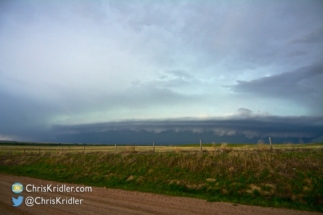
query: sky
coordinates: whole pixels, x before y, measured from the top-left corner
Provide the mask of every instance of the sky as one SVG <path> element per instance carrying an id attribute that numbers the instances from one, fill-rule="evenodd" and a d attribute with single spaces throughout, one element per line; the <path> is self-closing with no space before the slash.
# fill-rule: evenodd
<path id="1" fill-rule="evenodd" d="M 268 137 L 277 142 L 302 142 L 323 141 L 323 0 L 279 0 L 267 1 L 253 0 L 237 1 L 204 0 L 197 1 L 189 0 L 159 1 L 137 0 L 73 1 L 0 0 L 0 140 L 49 142 L 106 143 L 194 143 L 200 140 L 214 142 L 256 142 L 262 139 L 268 142 Z"/>

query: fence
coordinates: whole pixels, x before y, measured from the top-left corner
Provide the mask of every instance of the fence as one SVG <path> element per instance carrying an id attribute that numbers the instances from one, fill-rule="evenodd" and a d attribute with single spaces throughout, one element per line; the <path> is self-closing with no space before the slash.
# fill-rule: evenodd
<path id="1" fill-rule="evenodd" d="M 191 147 L 169 146 L 142 146 L 124 145 L 120 145 L 114 144 L 116 145 L 106 146 L 59 146 L 61 147 L 53 146 L 0 146 L 0 153 L 11 154 L 31 154 L 54 153 L 81 153 L 100 152 L 113 153 L 132 152 L 143 153 L 148 152 L 146 153 L 152 152 L 150 153 L 159 152 L 186 152 L 197 151 L 201 150 L 197 147 Z M 205 147 L 204 150 L 208 151 L 213 149 L 210 147 Z"/>
<path id="2" fill-rule="evenodd" d="M 77 145 L 46 146 L 44 145 L 39 146 L 35 145 L 0 145 L 0 154 L 44 154 L 48 153 L 52 154 L 73 153 L 89 153 L 94 152 L 117 153 L 152 153 L 175 152 L 179 153 L 198 152 L 210 152 L 215 151 L 219 152 L 243 150 L 244 151 L 271 150 L 283 150 L 316 149 L 323 149 L 323 145 L 321 144 L 274 144 L 270 145 L 266 144 L 250 144 L 234 145 L 230 146 L 230 144 L 205 144 L 204 147 L 201 141 L 200 144 L 192 146 L 164 146 L 166 145 L 158 146 L 154 143 L 150 146 L 122 145 L 99 145 L 101 146 L 85 145 L 81 146 Z"/>

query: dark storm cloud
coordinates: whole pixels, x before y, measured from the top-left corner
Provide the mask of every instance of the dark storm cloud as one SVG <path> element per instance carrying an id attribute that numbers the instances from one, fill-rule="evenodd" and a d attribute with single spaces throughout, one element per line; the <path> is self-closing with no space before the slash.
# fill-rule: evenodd
<path id="1" fill-rule="evenodd" d="M 320 39 L 322 24 L 317 21 L 322 20 L 323 8 L 322 1 L 299 1 L 291 3 L 290 1 L 250 1 L 245 2 L 229 1 L 212 1 L 196 2 L 192 1 L 153 3 L 148 1 L 140 4 L 125 2 L 113 2 L 109 4 L 123 16 L 128 18 L 121 24 L 126 27 L 134 29 L 137 34 L 146 33 L 151 29 L 159 30 L 157 35 L 145 38 L 145 43 L 154 43 L 158 40 L 163 43 L 158 53 L 154 53 L 158 59 L 164 59 L 166 54 L 168 58 L 161 65 L 171 65 L 176 58 L 176 53 L 180 52 L 183 56 L 192 51 L 195 56 L 187 63 L 192 67 L 199 68 L 225 62 L 231 73 L 243 69 L 252 69 L 272 64 L 272 62 L 290 64 L 280 55 L 291 50 L 290 41 L 307 41 Z M 319 47 L 301 47 L 305 49 L 319 49 Z M 162 47 L 168 47 L 167 51 L 161 53 Z M 166 36 L 160 41 L 160 34 Z"/>
<path id="2" fill-rule="evenodd" d="M 0 99 L 1 103 L 0 108 L 0 140 L 2 136 L 8 137 L 3 139 L 22 140 L 26 140 L 24 141 L 46 138 L 47 133 L 49 128 L 46 121 L 48 117 L 54 113 L 55 111 L 53 107 L 45 104 L 36 100 L 28 99 L 22 97 L 22 96 L 13 94 L 9 94 L 1 90 L 0 86 Z"/>
<path id="3" fill-rule="evenodd" d="M 299 37 L 299 38 L 293 40 L 292 43 L 319 43 L 323 42 L 323 28 L 319 28 L 312 31 L 311 32 Z"/>
<path id="4" fill-rule="evenodd" d="M 88 135 L 93 136 L 100 136 L 100 138 L 95 140 L 101 142 L 121 141 L 115 139 L 115 134 L 130 135 L 128 139 L 125 135 L 122 140 L 126 142 L 137 142 L 142 141 L 145 143 L 151 141 L 155 135 L 155 142 L 159 137 L 168 136 L 169 141 L 175 140 L 180 143 L 187 141 L 188 137 L 200 138 L 217 140 L 227 138 L 239 142 L 254 140 L 271 137 L 282 141 L 291 140 L 297 140 L 302 139 L 310 141 L 323 135 L 323 117 L 289 117 L 267 116 L 257 115 L 246 109 L 240 109 L 239 114 L 229 118 L 207 119 L 209 120 L 187 119 L 155 120 L 135 121 L 137 120 L 104 123 L 73 125 L 57 125 L 52 128 L 57 137 L 64 139 L 63 137 L 73 137 L 73 140 L 81 142 L 84 141 L 81 137 Z M 176 137 L 182 137 L 183 135 L 187 137 L 181 141 Z"/>
<path id="5" fill-rule="evenodd" d="M 322 2 L 318 1 L 303 2 L 299 1 L 295 4 L 290 4 L 290 1 L 280 1 L 278 4 L 274 1 L 257 1 L 247 2 L 225 1 L 209 1 L 203 4 L 192 2 L 185 4 L 183 11 L 190 11 L 189 15 L 185 16 L 185 23 L 180 30 L 185 41 L 196 50 L 206 50 L 208 54 L 203 56 L 207 59 L 206 63 L 226 61 L 227 65 L 231 70 L 252 69 L 281 61 L 281 54 L 292 49 L 287 43 L 291 38 L 295 38 L 295 42 L 299 40 L 303 42 L 318 39 L 322 40 L 321 25 L 316 20 L 322 20 L 323 7 Z M 319 47 L 308 47 L 304 48 L 314 50 Z M 285 60 L 284 63 L 290 63 Z"/>
<path id="6" fill-rule="evenodd" d="M 311 109 L 313 111 L 312 114 L 323 114 L 322 110 L 323 104 L 323 63 L 318 63 L 313 65 L 305 67 L 300 68 L 293 71 L 271 76 L 258 79 L 250 81 L 237 81 L 236 85 L 231 86 L 232 90 L 237 93 L 248 93 L 261 96 L 268 97 L 290 100 L 297 104 L 302 104 L 306 103 Z"/>

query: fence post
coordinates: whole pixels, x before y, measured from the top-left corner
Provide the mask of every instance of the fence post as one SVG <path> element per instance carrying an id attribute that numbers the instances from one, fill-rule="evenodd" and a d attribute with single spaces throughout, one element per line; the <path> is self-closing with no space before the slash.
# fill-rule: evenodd
<path id="1" fill-rule="evenodd" d="M 40 155 L 41 148 L 39 146 L 39 153 Z"/>
<path id="2" fill-rule="evenodd" d="M 153 152 L 155 152 L 155 145 L 153 141 Z"/>
<path id="3" fill-rule="evenodd" d="M 202 142 L 200 138 L 200 150 L 202 153 Z"/>
<path id="4" fill-rule="evenodd" d="M 271 137 L 269 137 L 270 148 L 272 151 L 272 146 Z"/>
<path id="5" fill-rule="evenodd" d="M 85 146 L 83 146 L 83 154 L 85 154 Z"/>
<path id="6" fill-rule="evenodd" d="M 115 144 L 115 152 L 117 152 L 117 144 Z"/>

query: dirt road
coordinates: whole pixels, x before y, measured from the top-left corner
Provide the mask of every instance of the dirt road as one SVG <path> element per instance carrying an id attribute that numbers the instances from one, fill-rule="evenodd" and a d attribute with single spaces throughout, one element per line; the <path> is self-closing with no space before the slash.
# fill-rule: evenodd
<path id="1" fill-rule="evenodd" d="M 52 184 L 52 186 L 60 186 L 63 184 L 57 182 L 37 179 L 26 177 L 15 176 L 0 174 L 0 214 L 48 214 L 46 215 L 57 214 L 61 215 L 70 214 L 88 214 L 92 215 L 119 214 L 131 215 L 136 214 L 179 214 L 188 215 L 192 214 L 233 215 L 237 214 L 246 215 L 260 214 L 265 215 L 273 214 L 274 215 L 302 215 L 307 214 L 309 215 L 320 214 L 301 211 L 283 209 L 267 208 L 255 206 L 235 205 L 231 203 L 213 202 L 208 202 L 204 200 L 190 198 L 176 197 L 154 194 L 130 191 L 92 187 L 92 192 L 86 193 L 48 193 L 29 193 L 24 190 L 21 194 L 14 194 L 11 189 L 13 183 L 18 182 L 22 183 L 24 187 L 28 184 L 32 184 L 35 186 L 47 186 L 47 184 Z M 19 195 L 24 196 L 24 201 L 28 196 L 37 197 L 43 197 L 43 199 L 55 199 L 61 197 L 60 200 L 73 197 L 76 199 L 83 199 L 82 204 L 76 205 L 67 205 L 47 204 L 35 205 L 30 207 L 26 206 L 24 202 L 18 207 L 12 206 L 11 197 L 17 198 Z M 63 183 L 67 186 L 83 186 L 73 184 Z"/>

